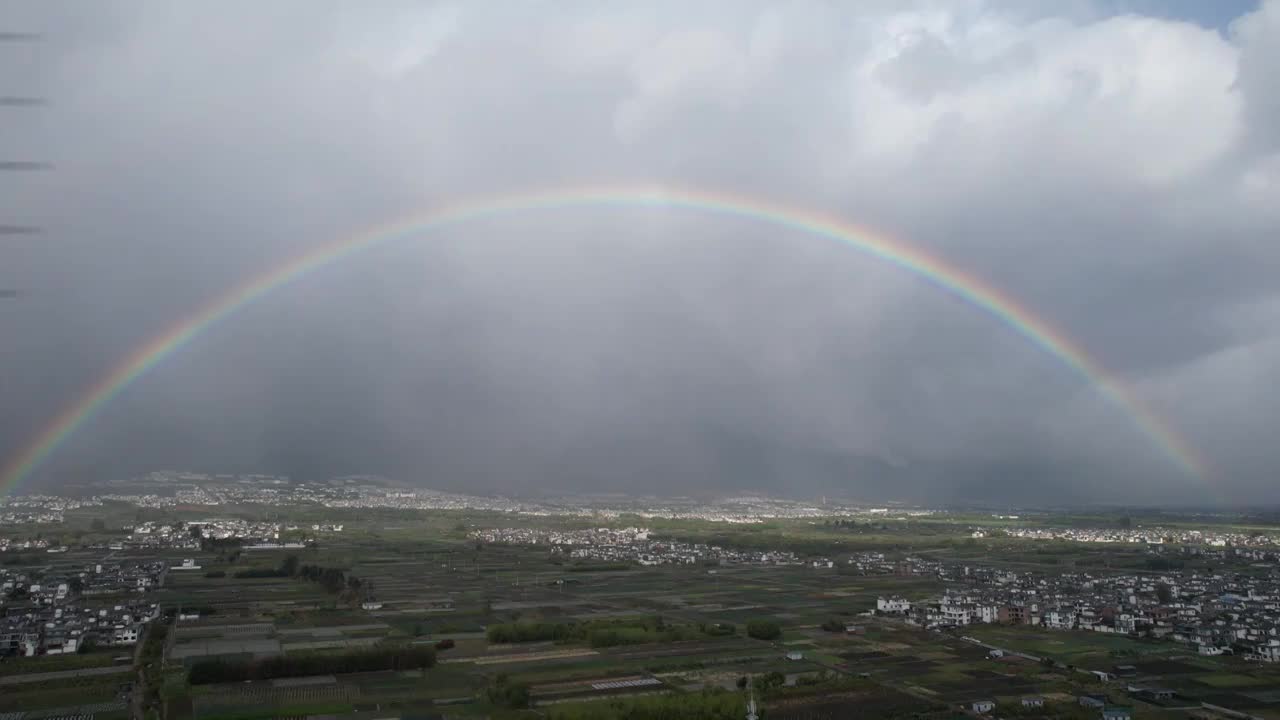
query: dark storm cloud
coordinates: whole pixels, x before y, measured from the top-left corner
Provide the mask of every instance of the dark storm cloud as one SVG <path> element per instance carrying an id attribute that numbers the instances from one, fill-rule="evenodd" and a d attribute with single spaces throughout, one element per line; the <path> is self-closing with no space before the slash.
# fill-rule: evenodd
<path id="1" fill-rule="evenodd" d="M 903 238 L 1002 289 L 1085 346 L 1212 459 L 1216 499 L 1258 497 L 1277 458 L 1266 431 L 1280 416 L 1280 401 L 1260 390 L 1279 368 L 1278 228 L 1277 87 L 1280 4 L 1268 3 L 1222 30 L 1216 19 L 1111 14 L 1104 4 L 870 3 L 855 11 L 817 4 L 654 6 L 301 3 L 40 3 L 17 4 L 12 24 L 43 34 L 40 42 L 0 46 L 4 95 L 47 98 L 46 105 L 6 108 L 0 156 L 50 162 L 48 172 L 4 174 L 0 221 L 44 232 L 3 237 L 0 287 L 31 288 L 0 306 L 0 453 L 10 454 L 129 352 L 242 280 L 317 245 L 459 197 L 534 187 L 641 179 L 730 190 L 843 216 Z M 42 468 L 41 479 L 95 479 L 165 466 L 286 472 L 309 477 L 375 471 L 440 487 L 529 491 L 570 488 L 705 491 L 733 488 L 924 498 L 1199 499 L 1205 495 L 1085 380 L 989 317 L 893 269 L 827 242 L 755 223 L 675 210 L 584 208 L 477 222 L 372 251 L 308 276 L 210 330 L 127 390 Z"/>

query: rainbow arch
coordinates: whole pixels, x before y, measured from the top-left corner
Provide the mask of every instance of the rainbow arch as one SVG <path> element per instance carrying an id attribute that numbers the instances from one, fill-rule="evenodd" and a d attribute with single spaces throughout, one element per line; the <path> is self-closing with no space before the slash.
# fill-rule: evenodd
<path id="1" fill-rule="evenodd" d="M 697 189 L 642 184 L 633 185 L 574 187 L 488 196 L 439 207 L 327 243 L 250 278 L 201 307 L 135 350 L 53 419 L 5 464 L 0 475 L 0 496 L 17 492 L 32 472 L 124 389 L 207 330 L 255 301 L 323 267 L 391 240 L 478 220 L 525 212 L 587 207 L 668 207 L 748 219 L 835 241 L 912 274 L 994 318 L 1083 377 L 1133 421 L 1149 440 L 1183 472 L 1204 481 L 1209 474 L 1194 449 L 1139 400 L 1124 384 L 1110 374 L 1078 344 L 995 287 L 931 254 L 864 227 L 816 212 L 740 195 Z"/>

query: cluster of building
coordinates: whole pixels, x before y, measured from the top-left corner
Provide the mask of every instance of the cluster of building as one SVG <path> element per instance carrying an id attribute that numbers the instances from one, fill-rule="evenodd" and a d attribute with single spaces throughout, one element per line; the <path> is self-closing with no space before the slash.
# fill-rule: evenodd
<path id="1" fill-rule="evenodd" d="M 1160 575 L 1069 573 L 1047 575 L 968 566 L 934 567 L 920 562 L 895 563 L 892 571 L 913 574 L 920 569 L 953 583 L 940 598 L 917 604 L 900 597 L 881 597 L 877 602 L 878 612 L 903 616 L 907 621 L 929 628 L 959 627 L 976 623 L 1001 623 L 1168 639 L 1192 646 L 1202 655 L 1234 654 L 1267 662 L 1280 662 L 1280 576 L 1273 572 L 1266 576 L 1228 572 L 1173 572 Z"/>
<path id="2" fill-rule="evenodd" d="M 1128 706 L 1118 706 L 1108 704 L 1106 695 L 1079 695 L 1077 701 L 1078 705 L 1088 709 L 1100 711 L 1101 720 L 1131 720 L 1134 711 Z M 960 709 L 982 716 L 991 714 L 1004 707 L 992 699 L 980 699 L 961 704 Z M 1045 706 L 1045 698 L 1037 696 L 1027 696 L 1019 699 L 1017 705 L 1012 708 L 1015 712 L 1037 712 Z"/>
<path id="3" fill-rule="evenodd" d="M 559 514 L 552 508 L 541 503 L 498 497 L 485 497 L 428 490 L 407 490 L 365 485 L 346 487 L 331 493 L 321 504 L 335 508 L 389 508 L 413 510 L 476 510 L 515 513 L 545 516 L 555 514 L 587 516 L 591 512 L 578 509 Z"/>
<path id="4" fill-rule="evenodd" d="M 281 528 L 280 523 L 251 521 L 239 519 L 212 519 L 199 521 L 187 521 L 186 526 L 188 536 L 219 540 L 225 539 L 258 540 L 279 539 Z"/>
<path id="5" fill-rule="evenodd" d="M 88 507 L 100 507 L 103 503 L 95 498 L 79 498 L 49 495 L 14 495 L 10 496 L 0 497 L 0 510 L 20 510 L 51 511 L 60 512 Z"/>
<path id="6" fill-rule="evenodd" d="M 63 523 L 66 511 L 86 507 L 101 506 L 101 501 L 95 498 L 83 499 L 44 495 L 22 495 L 18 496 L 0 497 L 0 525 L 41 524 Z"/>
<path id="7" fill-rule="evenodd" d="M 160 523 L 149 521 L 136 525 L 126 525 L 121 528 L 131 532 L 127 539 L 109 542 L 109 548 L 114 550 L 125 549 L 198 549 L 201 541 L 183 525 Z"/>
<path id="8" fill-rule="evenodd" d="M 869 508 L 827 502 L 825 497 L 818 503 L 755 496 L 724 497 L 711 501 L 701 498 L 652 498 L 584 497 L 566 498 L 560 502 L 567 508 L 590 508 L 593 516 L 607 518 L 631 516 L 647 519 L 699 520 L 732 524 L 754 524 L 776 519 L 807 519 L 815 521 L 819 519 L 869 517 L 882 519 L 892 515 L 896 517 L 915 517 L 933 514 L 933 510 L 908 510 L 884 508 Z"/>
<path id="9" fill-rule="evenodd" d="M 98 608 L 80 607 L 69 604 L 31 606 L 21 613 L 11 614 L 0 620 L 0 656 L 15 655 L 27 657 L 76 653 L 90 646 L 129 646 L 137 643 L 145 625 L 159 616 L 160 611 L 157 603 L 133 602 Z"/>
<path id="10" fill-rule="evenodd" d="M 57 570 L 46 568 L 25 569 L 20 567 L 0 567 L 0 606 L 31 606 L 40 607 L 55 606 L 75 598 L 145 592 L 162 585 L 167 566 L 163 561 L 124 561 L 120 562 L 101 562 L 76 570 Z"/>
<path id="11" fill-rule="evenodd" d="M 7 510 L 0 513 L 0 525 L 45 524 L 55 524 L 64 522 L 64 514 L 60 511 L 47 511 L 29 510 L 25 511 L 15 510 Z"/>
<path id="12" fill-rule="evenodd" d="M 610 528 L 600 528 L 576 530 L 564 530 L 545 528 L 490 528 L 471 531 L 467 536 L 472 539 L 485 542 L 518 545 L 587 546 L 626 546 L 649 540 L 650 530 L 642 528 L 631 527 L 622 529 Z"/>
<path id="13" fill-rule="evenodd" d="M 0 568 L 0 608 L 4 608 L 4 617 L 0 619 L 0 655 L 52 655 L 82 651 L 90 644 L 98 646 L 129 645 L 136 643 L 144 625 L 159 615 L 157 603 L 138 600 L 119 600 L 120 596 L 145 592 L 163 583 L 166 565 L 158 562 L 99 563 L 76 570 Z M 103 598 L 111 596 L 115 603 L 91 607 L 87 605 L 94 597 Z"/>
<path id="14" fill-rule="evenodd" d="M 47 539 L 39 538 L 16 539 L 5 537 L 0 537 L 0 552 L 9 552 L 36 551 L 49 549 L 51 545 Z"/>
<path id="15" fill-rule="evenodd" d="M 1151 527 L 1123 528 L 1002 528 L 995 530 L 980 528 L 974 529 L 971 536 L 981 538 L 998 532 L 1013 537 L 1042 540 L 1060 540 L 1076 542 L 1109 543 L 1145 543 L 1151 545 L 1178 544 L 1244 548 L 1273 547 L 1280 543 L 1277 537 L 1262 533 L 1244 533 L 1224 531 L 1206 531 L 1155 526 Z"/>
<path id="16" fill-rule="evenodd" d="M 468 537 L 482 542 L 524 545 L 546 545 L 554 552 L 575 559 L 611 562 L 633 562 L 644 565 L 708 563 L 735 564 L 801 565 L 805 563 L 795 553 L 787 551 L 769 551 L 741 550 L 704 544 L 651 539 L 649 529 L 632 527 L 622 529 L 602 528 L 575 530 L 561 530 L 541 528 L 497 528 L 472 531 Z M 834 562 L 824 558 L 813 563 L 830 568 Z"/>
<path id="17" fill-rule="evenodd" d="M 130 549 L 199 549 L 206 540 L 218 541 L 237 540 L 246 548 L 304 547 L 306 540 L 322 534 L 342 532 L 344 525 L 340 523 L 316 523 L 306 526 L 230 518 L 188 521 L 174 524 L 149 521 L 134 525 L 126 525 L 122 528 L 131 532 L 129 537 L 109 542 L 106 547 L 113 550 Z M 282 539 L 282 533 L 295 539 L 291 541 Z"/>
<path id="18" fill-rule="evenodd" d="M 588 517 L 614 519 L 628 514 L 643 518 L 694 519 L 728 523 L 757 523 L 779 518 L 806 519 L 891 515 L 909 517 L 932 514 L 932 510 L 910 510 L 828 504 L 825 497 L 818 503 L 751 496 L 722 498 L 711 502 L 704 498 L 631 498 L 616 496 L 577 496 L 531 500 L 498 496 L 490 497 L 421 489 L 408 489 L 375 476 L 346 476 L 322 482 L 295 482 L 288 477 L 258 474 L 215 474 L 181 471 L 157 471 L 136 478 L 108 482 L 114 491 L 83 500 L 28 495 L 20 500 L 49 510 L 48 501 L 100 505 L 104 502 L 123 503 L 146 508 L 166 508 L 256 504 L 281 506 L 318 505 L 335 508 L 389 508 L 419 510 L 482 510 L 541 516 Z"/>

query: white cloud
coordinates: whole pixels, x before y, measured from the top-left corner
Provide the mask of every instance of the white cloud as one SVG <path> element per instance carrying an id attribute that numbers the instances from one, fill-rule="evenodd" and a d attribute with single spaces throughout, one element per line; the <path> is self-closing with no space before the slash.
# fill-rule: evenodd
<path id="1" fill-rule="evenodd" d="M 1207 166 L 1234 145 L 1239 129 L 1240 100 L 1231 90 L 1237 50 L 1216 34 L 1186 23 L 1123 16 L 1080 25 L 1055 20 L 1023 26 L 986 22 L 969 29 L 935 19 L 910 16 L 887 19 L 884 38 L 854 71 L 850 105 L 859 131 L 854 137 L 857 151 L 889 161 L 932 150 L 931 141 L 943 134 L 943 141 L 971 148 L 971 152 L 997 154 L 1001 164 L 1051 161 L 1081 165 L 1077 169 L 1159 183 L 1181 179 Z M 991 164 L 992 158 L 974 159 L 976 168 Z"/>
<path id="2" fill-rule="evenodd" d="M 375 71 L 388 74 L 401 74 L 438 55 L 448 41 L 460 32 L 463 14 L 460 7 L 451 5 L 416 5 L 370 15 L 371 6 L 362 4 L 344 5 L 335 24 L 336 43 L 347 53 Z"/>

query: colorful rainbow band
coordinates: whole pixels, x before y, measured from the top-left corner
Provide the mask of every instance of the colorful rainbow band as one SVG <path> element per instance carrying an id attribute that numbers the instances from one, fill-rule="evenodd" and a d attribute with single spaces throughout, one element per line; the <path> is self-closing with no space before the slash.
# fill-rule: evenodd
<path id="1" fill-rule="evenodd" d="M 141 347 L 68 407 L 6 464 L 0 478 L 0 495 L 16 492 L 38 466 L 126 387 L 212 326 L 269 293 L 320 268 L 367 249 L 410 234 L 430 231 L 471 221 L 522 212 L 590 206 L 673 207 L 750 219 L 833 240 L 911 273 L 988 314 L 1083 376 L 1120 409 L 1128 414 L 1159 450 L 1184 472 L 1201 480 L 1208 479 L 1205 467 L 1192 449 L 1079 346 L 1010 298 L 974 276 L 906 244 L 844 222 L 812 212 L 754 199 L 709 191 L 647 185 L 573 188 L 496 196 L 453 204 L 321 246 L 250 279 L 214 300 Z"/>

